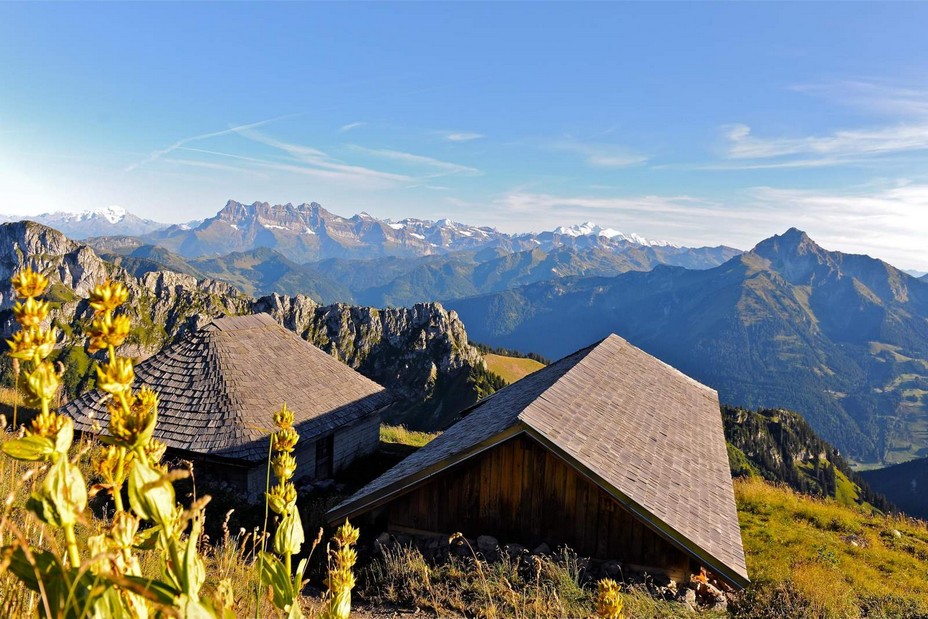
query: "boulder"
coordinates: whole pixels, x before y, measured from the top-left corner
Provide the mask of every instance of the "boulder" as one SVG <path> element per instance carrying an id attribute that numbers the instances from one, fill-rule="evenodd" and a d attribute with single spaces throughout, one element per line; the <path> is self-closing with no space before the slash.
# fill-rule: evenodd
<path id="1" fill-rule="evenodd" d="M 497 539 L 488 535 L 482 535 L 477 538 L 477 548 L 482 554 L 487 555 L 495 553 L 499 547 L 499 543 Z"/>

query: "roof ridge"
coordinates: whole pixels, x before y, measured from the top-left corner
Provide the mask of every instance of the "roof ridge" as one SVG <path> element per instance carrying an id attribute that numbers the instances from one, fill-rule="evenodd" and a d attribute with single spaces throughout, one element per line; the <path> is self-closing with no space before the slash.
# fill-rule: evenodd
<path id="1" fill-rule="evenodd" d="M 566 364 L 574 358 L 578 356 L 571 367 L 545 387 L 539 391 L 535 398 L 524 407 L 514 416 L 513 423 L 521 421 L 521 413 L 529 407 L 536 400 L 541 397 L 578 366 L 589 354 L 593 350 L 607 338 L 603 338 L 595 343 L 574 352 L 524 377 L 485 397 L 470 407 L 463 410 L 458 414 L 458 419 L 479 408 L 496 397 L 502 394 L 522 380 L 535 376 L 544 372 L 554 373 L 554 369 L 562 364 Z"/>

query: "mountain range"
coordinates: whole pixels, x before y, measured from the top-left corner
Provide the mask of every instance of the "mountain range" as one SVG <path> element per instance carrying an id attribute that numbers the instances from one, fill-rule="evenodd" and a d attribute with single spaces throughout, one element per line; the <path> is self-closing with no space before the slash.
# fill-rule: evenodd
<path id="1" fill-rule="evenodd" d="M 157 245 L 185 258 L 212 257 L 262 248 L 274 249 L 299 264 L 330 259 L 370 259 L 386 257 L 421 257 L 479 250 L 492 250 L 509 253 L 539 248 L 545 251 L 564 246 L 580 250 L 595 248 L 621 253 L 630 249 L 652 250 L 661 262 L 698 268 L 711 248 L 723 253 L 738 253 L 730 247 L 704 248 L 691 258 L 691 249 L 598 226 L 590 222 L 539 233 L 507 234 L 490 227 L 468 225 L 445 219 L 434 221 L 409 218 L 398 221 L 378 219 L 364 212 L 350 217 L 343 217 L 330 212 L 317 203 L 273 205 L 259 202 L 244 204 L 231 200 L 213 217 L 189 224 L 168 226 L 142 234 L 126 232 L 97 235 L 118 237 L 94 240 L 93 246 L 110 250 L 148 244 Z"/>
<path id="2" fill-rule="evenodd" d="M 120 207 L 114 206 L 75 213 L 60 211 L 45 213 L 27 218 L 15 216 L 0 216 L 0 222 L 9 222 L 28 219 L 55 229 L 73 239 L 85 239 L 89 237 L 112 235 L 144 235 L 165 228 L 167 224 L 141 218 Z"/>
<path id="3" fill-rule="evenodd" d="M 886 263 L 869 257 L 826 251 L 798 229 L 790 229 L 717 267 L 699 271 L 661 265 L 648 272 L 630 272 L 613 277 L 568 278 L 539 282 L 496 293 L 446 302 L 464 321 L 472 338 L 488 345 L 534 351 L 554 359 L 613 332 L 717 390 L 723 402 L 752 407 L 787 408 L 801 412 L 816 431 L 847 455 L 859 461 L 890 463 L 928 455 L 928 285 Z"/>
<path id="4" fill-rule="evenodd" d="M 67 370 L 63 381 L 69 396 L 93 386 L 92 358 L 85 351 L 85 331 L 93 314 L 85 298 L 95 286 L 110 278 L 124 283 L 129 291 L 129 302 L 124 306 L 134 325 L 121 353 L 136 358 L 147 357 L 172 340 L 218 316 L 264 312 L 320 348 L 390 389 L 398 400 L 390 414 L 415 417 L 424 427 L 439 427 L 486 392 L 487 372 L 480 353 L 468 343 L 467 333 L 457 316 L 433 302 L 404 308 L 379 309 L 338 304 L 323 306 L 304 296 L 269 295 L 258 298 L 244 294 L 228 284 L 168 270 L 150 270 L 137 277 L 116 264 L 100 258 L 89 246 L 73 241 L 54 229 L 32 222 L 0 223 L 0 338 L 9 336 L 14 326 L 12 307 L 15 301 L 10 277 L 28 265 L 48 275 L 51 283 L 45 298 L 53 305 L 49 319 L 59 331 L 58 358 Z M 13 384 L 11 363 L 5 355 L 0 356 L 0 372 L 5 386 Z"/>
<path id="5" fill-rule="evenodd" d="M 226 282 L 249 294 L 305 294 L 321 303 L 341 302 L 377 306 L 405 306 L 438 298 L 455 299 L 498 291 L 525 284 L 571 276 L 612 276 L 632 270 L 649 270 L 672 259 L 649 247 L 632 246 L 621 252 L 598 247 L 583 248 L 560 246 L 545 250 L 540 247 L 509 253 L 498 248 L 405 258 L 392 256 L 367 260 L 333 259 L 301 264 L 270 248 L 260 248 L 213 257 L 185 258 L 156 245 L 113 244 L 113 240 L 90 239 L 101 255 L 139 276 L 146 272 L 167 269 Z M 699 265 L 719 264 L 737 251 L 708 248 L 687 251 L 688 262 Z"/>
<path id="6" fill-rule="evenodd" d="M 638 238 L 588 224 L 537 234 L 511 235 L 448 221 L 379 220 L 364 214 L 344 219 L 316 205 L 229 204 L 213 217 L 194 227 L 173 226 L 140 236 L 112 235 L 88 240 L 112 266 L 139 280 L 168 271 L 233 286 L 247 297 L 306 294 L 320 304 L 346 303 L 377 307 L 402 306 L 439 299 L 465 322 L 471 340 L 558 358 L 613 332 L 716 389 L 724 402 L 743 406 L 799 410 L 817 431 L 852 460 L 892 464 L 928 454 L 928 285 L 880 260 L 825 250 L 796 228 L 761 242 L 748 253 L 724 247 L 691 249 Z M 231 247 L 239 250 L 219 255 L 199 253 Z"/>

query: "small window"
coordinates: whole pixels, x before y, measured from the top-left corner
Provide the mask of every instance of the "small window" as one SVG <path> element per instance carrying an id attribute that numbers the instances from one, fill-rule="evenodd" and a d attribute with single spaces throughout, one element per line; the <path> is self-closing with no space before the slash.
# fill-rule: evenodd
<path id="1" fill-rule="evenodd" d="M 332 477 L 333 471 L 334 433 L 317 440 L 315 446 L 315 477 L 318 479 L 327 479 Z"/>

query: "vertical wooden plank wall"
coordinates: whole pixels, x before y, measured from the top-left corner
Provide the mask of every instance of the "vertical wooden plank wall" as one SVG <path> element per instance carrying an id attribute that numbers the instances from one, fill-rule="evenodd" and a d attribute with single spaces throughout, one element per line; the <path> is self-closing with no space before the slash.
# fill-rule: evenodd
<path id="1" fill-rule="evenodd" d="M 688 571 L 689 557 L 651 530 L 610 495 L 583 476 L 560 458 L 526 435 L 519 435 L 439 475 L 389 503 L 386 507 L 389 526 L 445 534 L 460 531 L 469 536 L 492 535 L 503 543 L 516 542 L 532 548 L 543 542 L 553 548 L 564 543 L 584 556 L 606 559 L 678 573 Z"/>

